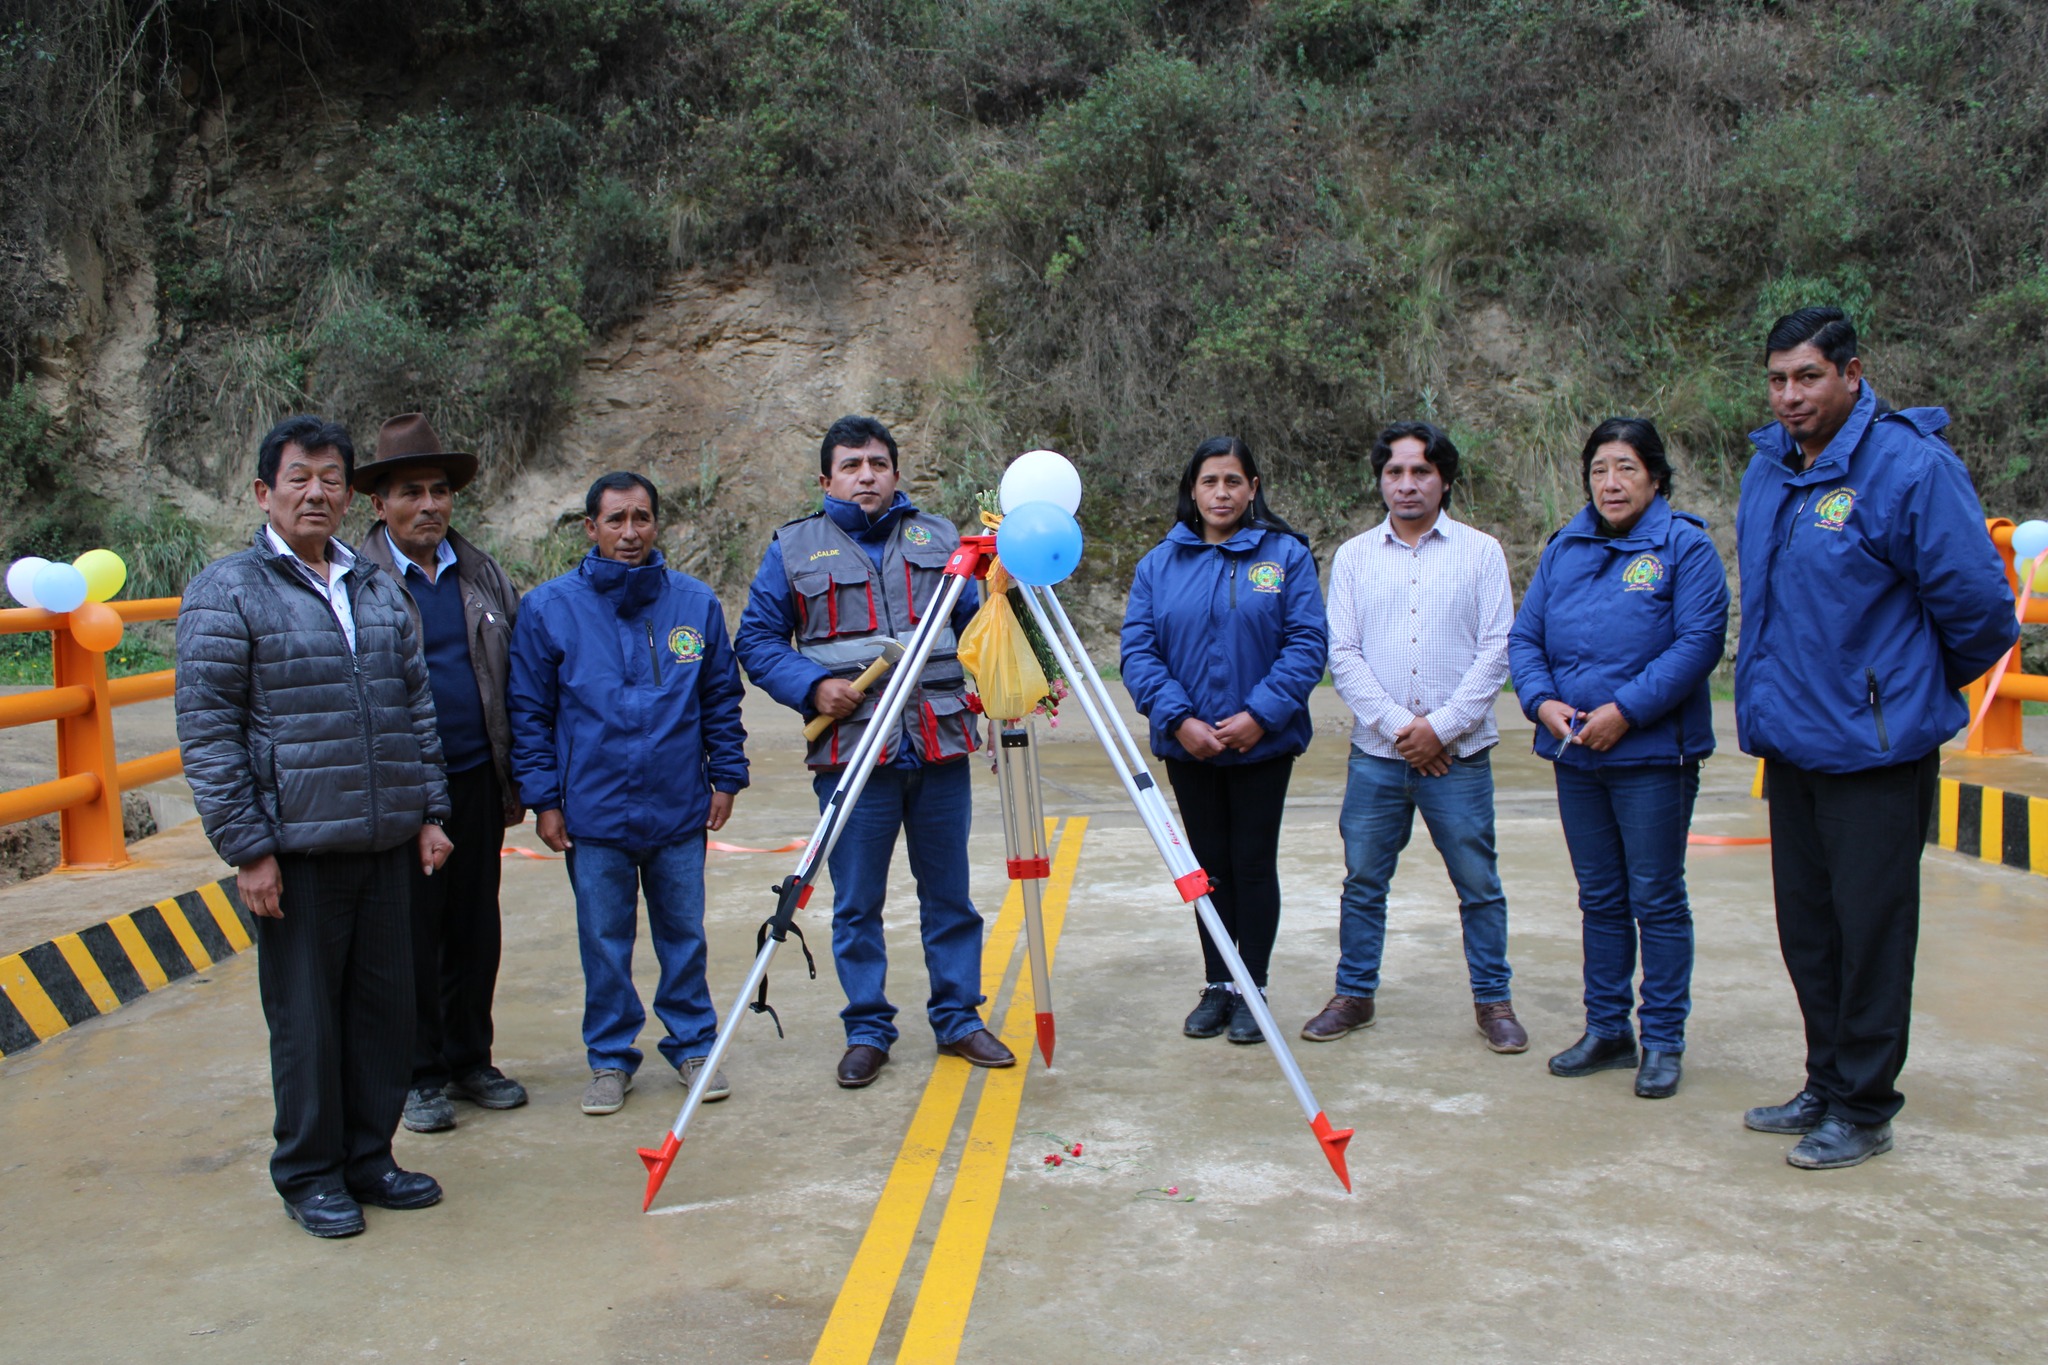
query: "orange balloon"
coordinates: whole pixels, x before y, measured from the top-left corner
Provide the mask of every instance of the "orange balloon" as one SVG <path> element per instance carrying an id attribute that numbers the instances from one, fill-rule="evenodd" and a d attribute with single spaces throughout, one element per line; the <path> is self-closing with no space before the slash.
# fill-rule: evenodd
<path id="1" fill-rule="evenodd" d="M 102 602 L 87 602 L 69 613 L 69 627 L 75 639 L 86 649 L 98 653 L 105 653 L 117 647 L 123 638 L 124 622 L 116 610 Z"/>

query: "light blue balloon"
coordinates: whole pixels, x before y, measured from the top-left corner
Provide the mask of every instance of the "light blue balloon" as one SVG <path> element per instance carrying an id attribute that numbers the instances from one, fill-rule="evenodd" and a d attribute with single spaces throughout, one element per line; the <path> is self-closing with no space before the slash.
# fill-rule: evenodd
<path id="1" fill-rule="evenodd" d="M 89 589 L 84 575 L 70 563 L 48 563 L 36 573 L 33 585 L 35 596 L 44 610 L 59 614 L 71 612 L 86 602 Z"/>
<path id="2" fill-rule="evenodd" d="M 997 531 L 997 553 L 1005 569 L 1020 582 L 1030 586 L 1049 587 L 1066 579 L 1077 567 L 1083 548 L 1083 534 L 1075 518 L 1057 503 L 1039 501 L 1019 505 L 1007 512 Z"/>
<path id="3" fill-rule="evenodd" d="M 2014 529 L 2011 546 L 2015 560 L 2020 561 L 2035 559 L 2048 549 L 2048 521 L 2030 520 L 2021 523 Z"/>

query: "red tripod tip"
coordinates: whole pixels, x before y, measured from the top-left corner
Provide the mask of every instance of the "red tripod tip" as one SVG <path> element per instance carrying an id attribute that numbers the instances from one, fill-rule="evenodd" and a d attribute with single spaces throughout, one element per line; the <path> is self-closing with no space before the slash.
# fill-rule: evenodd
<path id="1" fill-rule="evenodd" d="M 1054 1016 L 1051 1012 L 1037 1012 L 1036 1017 L 1036 1030 L 1039 1047 L 1045 1063 L 1049 1068 L 1052 1064 L 1053 1056 L 1056 1041 L 1056 1032 Z"/>
<path id="2" fill-rule="evenodd" d="M 1345 1150 L 1353 1135 L 1353 1129 L 1333 1130 L 1325 1114 L 1318 1112 L 1310 1125 L 1333 1170 L 1348 1193 L 1352 1188 L 1345 1157 Z"/>
<path id="3" fill-rule="evenodd" d="M 671 1131 L 658 1151 L 639 1147 L 637 1154 L 649 1172 L 642 1212 L 649 1210 L 679 1151 L 683 1140 Z"/>

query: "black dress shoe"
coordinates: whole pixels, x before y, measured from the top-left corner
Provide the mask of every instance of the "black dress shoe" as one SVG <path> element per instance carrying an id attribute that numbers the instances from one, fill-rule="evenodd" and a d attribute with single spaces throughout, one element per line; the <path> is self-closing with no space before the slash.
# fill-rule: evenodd
<path id="1" fill-rule="evenodd" d="M 1843 1168 L 1858 1165 L 1874 1156 L 1890 1151 L 1893 1145 L 1891 1126 L 1886 1122 L 1870 1125 L 1856 1125 L 1834 1116 L 1827 1116 L 1787 1154 L 1786 1161 L 1797 1168 L 1815 1170 Z"/>
<path id="2" fill-rule="evenodd" d="M 853 1089 L 862 1088 L 872 1083 L 888 1060 L 888 1053 L 880 1048 L 864 1044 L 855 1044 L 848 1047 L 837 1067 L 836 1080 L 841 1088 Z"/>
<path id="3" fill-rule="evenodd" d="M 1552 1074 L 1563 1077 L 1578 1077 L 1609 1069 L 1635 1068 L 1639 1064 L 1634 1037 L 1604 1038 L 1586 1033 L 1571 1047 L 1551 1058 L 1547 1066 Z"/>
<path id="4" fill-rule="evenodd" d="M 1225 985 L 1211 984 L 1204 988 L 1198 1005 L 1185 1019 L 1183 1033 L 1190 1038 L 1204 1039 L 1215 1037 L 1222 1033 L 1230 1021 L 1234 995 Z"/>
<path id="5" fill-rule="evenodd" d="M 1633 1089 L 1638 1097 L 1650 1099 L 1668 1098 L 1675 1094 L 1680 1085 L 1682 1053 L 1650 1050 L 1645 1049 Z"/>
<path id="6" fill-rule="evenodd" d="M 941 1055 L 957 1056 L 977 1067 L 1002 1068 L 1013 1066 L 1016 1060 L 1013 1052 L 984 1027 L 950 1043 L 939 1043 L 938 1050 Z"/>
<path id="7" fill-rule="evenodd" d="M 1791 1100 L 1781 1105 L 1750 1108 L 1744 1115 L 1744 1124 L 1749 1129 L 1766 1133 L 1800 1135 L 1811 1133 L 1819 1126 L 1826 1113 L 1826 1100 L 1810 1090 L 1803 1090 Z"/>
<path id="8" fill-rule="evenodd" d="M 329 1192 L 315 1195 L 296 1203 L 289 1200 L 284 1201 L 288 1216 L 313 1236 L 323 1238 L 342 1238 L 362 1233 L 366 1226 L 364 1215 L 356 1200 L 342 1192 Z"/>
<path id="9" fill-rule="evenodd" d="M 1247 998 L 1240 994 L 1232 997 L 1233 1008 L 1227 1035 L 1227 1039 L 1230 1043 L 1242 1045 L 1259 1044 L 1265 1041 Z"/>
<path id="10" fill-rule="evenodd" d="M 361 1203 L 394 1210 L 408 1210 L 428 1207 L 439 1202 L 443 1196 L 443 1189 L 432 1176 L 393 1168 L 370 1186 L 351 1190 L 354 1198 Z"/>

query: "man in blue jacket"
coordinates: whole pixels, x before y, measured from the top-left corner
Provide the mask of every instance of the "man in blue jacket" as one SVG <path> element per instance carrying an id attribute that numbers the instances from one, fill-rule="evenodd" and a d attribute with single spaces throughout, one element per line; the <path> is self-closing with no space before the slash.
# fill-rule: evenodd
<path id="1" fill-rule="evenodd" d="M 937 642 L 905 710 L 828 861 L 834 892 L 833 953 L 848 1004 L 842 1012 L 848 1045 L 836 1071 L 839 1086 L 853 1090 L 874 1082 L 898 1034 L 885 988 L 887 965 L 882 916 L 890 863 L 900 829 L 918 890 L 922 938 L 931 991 L 926 1010 L 941 1052 L 987 1068 L 1014 1065 L 1012 1051 L 986 1029 L 979 1015 L 982 918 L 970 900 L 967 850 L 972 798 L 968 755 L 976 746 L 976 730 L 954 644 L 976 611 L 978 595 L 969 584 Z M 899 489 L 898 448 L 887 428 L 873 418 L 848 416 L 832 424 L 820 445 L 821 512 L 781 526 L 765 553 L 735 638 L 735 648 L 753 682 L 807 721 L 823 713 L 836 721 L 810 744 L 807 756 L 821 808 L 836 787 L 880 695 L 861 696 L 850 683 L 876 656 L 884 636 L 907 640 L 936 599 L 959 534 L 948 521 L 919 511 Z"/>
<path id="2" fill-rule="evenodd" d="M 1891 410 L 1864 381 L 1853 326 L 1838 308 L 1806 308 L 1778 319 L 1765 342 L 1766 374 L 1775 423 L 1750 434 L 1756 451 L 1743 480 L 1737 519 L 1742 615 L 1735 679 L 1740 747 L 1766 761 L 1776 906 L 1782 951 L 1805 1018 L 1807 1084 L 1790 1102 L 1748 1110 L 1744 1122 L 1757 1131 L 1804 1135 L 1786 1159 L 1806 1170 L 1851 1166 L 1891 1149 L 1890 1121 L 1903 1104 L 1895 1083 L 1905 1060 L 1918 925 L 1920 856 L 1937 793 L 1939 750 L 1969 719 L 1959 689 L 1986 672 L 2017 637 L 2014 604 L 1969 476 L 1940 434 L 1950 419 L 1938 408 Z"/>
<path id="3" fill-rule="evenodd" d="M 524 601 L 514 630 L 509 686 L 513 768 L 524 804 L 536 812 L 540 838 L 565 857 L 575 898 L 586 995 L 583 1030 L 592 1077 L 581 1104 L 585 1114 L 611 1114 L 621 1109 L 643 1055 L 634 1045 L 646 1017 L 630 973 L 638 896 L 644 890 L 659 975 L 654 1007 L 667 1032 L 658 1047 L 685 1085 L 692 1084 L 715 1038 L 718 1020 L 706 985 L 703 875 L 707 830 L 721 829 L 749 775 L 740 705 L 743 689 L 718 600 L 704 583 L 667 567 L 656 545 L 659 494 L 639 474 L 616 472 L 599 477 L 587 493 L 585 529 L 593 548 L 575 570 L 538 586 Z M 703 1098 L 718 1101 L 731 1092 L 718 1074 Z"/>

